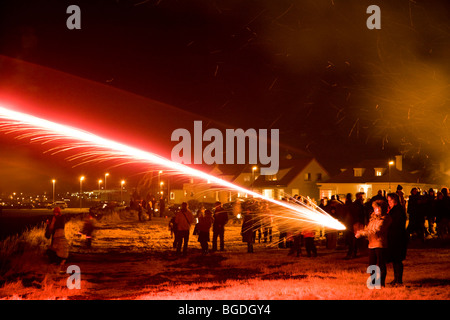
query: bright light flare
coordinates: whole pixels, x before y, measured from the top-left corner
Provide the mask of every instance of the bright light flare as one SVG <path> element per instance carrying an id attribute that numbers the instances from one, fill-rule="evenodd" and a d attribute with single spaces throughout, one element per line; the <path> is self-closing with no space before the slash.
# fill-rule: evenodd
<path id="1" fill-rule="evenodd" d="M 235 190 L 239 193 L 247 194 L 256 198 L 262 199 L 286 209 L 290 212 L 295 213 L 292 217 L 293 221 L 317 225 L 336 230 L 344 230 L 345 226 L 322 210 L 317 207 L 313 209 L 307 206 L 295 205 L 282 201 L 278 201 L 264 196 L 258 193 L 239 186 L 227 181 L 179 163 L 174 162 L 151 152 L 147 152 L 124 144 L 109 140 L 85 131 L 5 108 L 0 105 L 0 130 L 8 134 L 15 134 L 17 139 L 28 139 L 32 142 L 39 142 L 43 144 L 54 142 L 61 143 L 50 150 L 54 153 L 78 150 L 88 150 L 79 152 L 75 156 L 69 157 L 69 160 L 84 160 L 83 163 L 113 160 L 120 160 L 126 163 L 138 163 L 150 165 L 157 165 L 180 174 L 191 176 L 216 184 L 224 188 Z"/>

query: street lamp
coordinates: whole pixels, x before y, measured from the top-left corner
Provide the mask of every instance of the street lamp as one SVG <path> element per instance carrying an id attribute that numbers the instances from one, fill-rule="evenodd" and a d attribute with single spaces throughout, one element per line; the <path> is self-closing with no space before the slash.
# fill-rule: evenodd
<path id="1" fill-rule="evenodd" d="M 106 181 L 107 183 L 107 178 L 109 175 L 109 173 L 105 173 L 104 189 L 106 194 L 106 200 L 108 200 L 109 196 L 108 198 L 107 188 Z"/>
<path id="2" fill-rule="evenodd" d="M 164 183 L 162 180 L 160 183 L 160 194 L 164 193 L 163 192 L 162 190 Z"/>
<path id="3" fill-rule="evenodd" d="M 161 169 L 158 173 L 158 185 L 162 186 L 161 185 L 161 175 L 163 172 Z M 160 190 L 161 192 L 161 187 Z"/>
<path id="4" fill-rule="evenodd" d="M 389 161 L 389 172 L 388 170 L 389 174 L 389 194 L 391 191 L 391 175 L 390 171 L 391 172 L 390 168 L 393 164 L 394 166 L 394 161 Z"/>
<path id="5" fill-rule="evenodd" d="M 98 191 L 99 189 L 98 193 L 98 197 L 100 197 L 101 189 L 101 183 L 103 182 L 102 179 L 99 179 L 98 182 Z"/>
<path id="6" fill-rule="evenodd" d="M 258 168 L 259 167 L 256 166 L 252 167 L 252 187 L 255 181 L 255 172 Z"/>
<path id="7" fill-rule="evenodd" d="M 54 179 L 52 180 L 53 188 L 53 204 L 55 201 L 55 186 L 56 180 Z"/>
<path id="8" fill-rule="evenodd" d="M 105 178 L 104 185 L 105 191 L 107 187 L 106 186 L 107 177 L 109 176 L 109 173 L 105 173 Z"/>
<path id="9" fill-rule="evenodd" d="M 123 187 L 125 183 L 125 182 L 123 179 L 121 182 L 121 202 L 123 206 Z"/>
<path id="10" fill-rule="evenodd" d="M 82 176 L 80 178 L 80 211 L 82 208 L 82 183 L 85 178 L 86 177 Z"/>

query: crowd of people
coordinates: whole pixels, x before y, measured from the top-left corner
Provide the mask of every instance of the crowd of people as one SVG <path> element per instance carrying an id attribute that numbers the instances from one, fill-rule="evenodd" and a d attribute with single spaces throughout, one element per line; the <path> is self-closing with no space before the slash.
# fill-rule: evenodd
<path id="1" fill-rule="evenodd" d="M 426 238 L 444 238 L 449 232 L 450 210 L 450 198 L 447 187 L 436 193 L 434 189 L 423 191 L 415 187 L 411 189 L 410 195 L 406 197 L 400 184 L 395 192 L 386 195 L 380 190 L 375 196 L 365 201 L 363 192 L 355 194 L 356 199 L 352 200 L 352 194 L 347 194 L 345 200 L 341 201 L 336 195 L 329 199 L 322 199 L 320 206 L 323 210 L 344 223 L 346 229 L 344 233 L 345 241 L 348 249 L 346 259 L 356 258 L 359 248 L 369 247 L 369 265 L 377 265 L 380 269 L 381 286 L 385 286 L 386 272 L 386 263 L 393 263 L 394 280 L 390 283 L 394 285 L 403 283 L 403 261 L 406 257 L 408 243 L 412 238 L 424 243 Z M 331 232 L 327 237 L 327 241 L 333 237 Z"/>
<path id="2" fill-rule="evenodd" d="M 337 196 L 322 199 L 318 207 L 343 223 L 346 228 L 343 235 L 347 249 L 346 259 L 356 258 L 359 250 L 369 248 L 369 264 L 379 266 L 381 275 L 381 286 L 385 285 L 387 263 L 393 263 L 394 275 L 393 284 L 403 284 L 403 262 L 406 257 L 408 243 L 413 236 L 422 242 L 428 237 L 445 237 L 449 234 L 450 214 L 450 196 L 447 187 L 436 193 L 433 189 L 422 191 L 418 188 L 412 188 L 409 197 L 404 195 L 403 188 L 399 185 L 396 192 L 385 194 L 380 190 L 374 197 L 366 200 L 363 192 L 356 193 L 353 201 L 353 194 L 347 194 L 343 201 Z M 195 217 L 184 201 L 168 224 L 174 240 L 173 245 L 177 255 L 187 256 L 191 226 L 195 225 L 193 234 L 197 236 L 203 255 L 218 251 L 225 251 L 225 227 L 229 219 L 229 209 L 225 210 L 220 202 L 216 202 L 211 209 L 200 208 Z M 240 215 L 242 219 L 241 234 L 243 242 L 247 244 L 247 253 L 254 253 L 254 242 L 274 243 L 274 219 L 268 202 L 255 199 L 249 199 L 245 201 L 235 203 L 235 207 L 231 211 L 233 215 Z M 299 230 L 294 229 L 287 224 L 276 224 L 279 234 L 278 247 L 290 249 L 288 255 L 300 256 L 302 246 L 304 246 L 308 257 L 317 257 L 317 251 L 315 240 L 317 236 L 317 230 L 306 228 Z M 68 256 L 68 247 L 64 232 L 65 221 L 60 209 L 56 206 L 53 219 L 47 222 L 47 236 L 51 241 L 49 253 L 60 262 L 62 268 Z M 81 233 L 86 235 L 86 247 L 91 247 L 94 218 L 91 212 L 86 218 Z M 333 250 L 336 246 L 338 232 L 326 232 L 326 247 Z M 317 208 L 308 200 L 299 196 L 283 199 L 283 200 Z M 142 210 L 144 202 L 132 202 L 129 206 L 138 212 Z M 147 210 L 152 212 L 156 201 L 145 202 Z M 139 220 L 143 219 L 140 212 Z M 212 242 L 210 251 L 209 242 Z M 212 228 L 212 239 L 210 234 Z"/>

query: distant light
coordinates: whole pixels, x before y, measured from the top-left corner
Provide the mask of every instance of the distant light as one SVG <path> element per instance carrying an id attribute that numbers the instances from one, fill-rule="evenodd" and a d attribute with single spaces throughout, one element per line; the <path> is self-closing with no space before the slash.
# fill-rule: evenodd
<path id="1" fill-rule="evenodd" d="M 390 165 L 394 165 L 394 161 L 390 161 L 389 164 Z"/>

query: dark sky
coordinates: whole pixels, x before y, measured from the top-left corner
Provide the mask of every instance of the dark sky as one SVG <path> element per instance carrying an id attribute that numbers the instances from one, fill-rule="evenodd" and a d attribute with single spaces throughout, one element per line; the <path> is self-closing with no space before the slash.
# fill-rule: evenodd
<path id="1" fill-rule="evenodd" d="M 21 110 L 93 131 L 140 147 L 155 148 L 166 156 L 172 147 L 170 132 L 179 127 L 190 129 L 194 119 L 210 120 L 209 127 L 234 128 L 279 128 L 283 148 L 310 152 L 332 171 L 364 158 L 386 158 L 401 153 L 420 164 L 426 161 L 448 161 L 449 132 L 446 119 L 450 109 L 450 14 L 448 1 L 426 0 L 407 1 L 322 0 L 288 1 L 273 0 L 243 1 L 184 0 L 86 1 L 8 1 L 3 1 L 0 10 L 0 54 L 4 56 L 0 68 L 0 98 Z M 25 144 L 20 147 L 8 137 L 2 137 L 2 189 L 12 185 L 11 174 L 35 161 L 43 173 L 32 181 L 46 180 L 46 165 L 54 161 L 59 169 L 75 175 L 83 172 L 64 168 L 64 160 L 42 157 L 42 150 Z M 81 30 L 67 30 L 66 7 L 75 3 L 81 7 Z M 381 30 L 367 30 L 367 7 L 373 3 L 381 7 Z M 35 185 L 23 174 L 22 183 Z"/>

